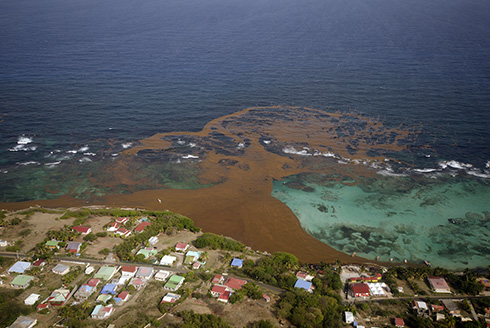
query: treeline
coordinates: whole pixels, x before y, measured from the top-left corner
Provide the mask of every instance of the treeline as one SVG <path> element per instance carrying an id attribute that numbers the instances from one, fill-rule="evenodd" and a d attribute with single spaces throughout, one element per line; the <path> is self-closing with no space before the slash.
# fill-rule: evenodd
<path id="1" fill-rule="evenodd" d="M 272 255 L 264 257 L 259 260 L 255 263 L 251 260 L 245 260 L 243 264 L 243 272 L 248 276 L 252 278 L 277 287 L 288 289 L 293 287 L 297 279 L 295 275 L 292 271 L 299 269 L 299 260 L 293 255 L 282 252 L 277 252 Z"/>
<path id="2" fill-rule="evenodd" d="M 214 250 L 217 249 L 227 250 L 234 251 L 241 251 L 245 250 L 245 245 L 235 240 L 222 236 L 217 235 L 212 233 L 205 233 L 200 236 L 193 242 L 195 247 L 200 248 L 209 247 Z"/>
<path id="3" fill-rule="evenodd" d="M 14 298 L 21 294 L 22 294 L 23 290 L 11 290 L 2 288 L 0 291 L 0 327 L 7 327 L 15 321 L 18 316 L 22 315 L 26 315 L 33 311 L 33 308 L 25 305 L 19 302 L 14 301 Z"/>
<path id="4" fill-rule="evenodd" d="M 190 219 L 181 215 L 168 211 L 163 212 L 159 211 L 141 211 L 142 214 L 152 218 L 150 220 L 152 224 L 146 227 L 143 232 L 131 235 L 130 237 L 126 239 L 120 244 L 114 247 L 114 251 L 121 260 L 126 261 L 133 261 L 134 259 L 132 252 L 136 247 L 143 244 L 148 241 L 148 239 L 161 233 L 170 231 L 174 229 L 181 230 L 186 229 L 192 232 L 197 232 L 201 230 L 195 226 L 193 221 Z"/>
<path id="5" fill-rule="evenodd" d="M 173 327 L 186 328 L 204 327 L 209 328 L 232 328 L 229 324 L 221 318 L 217 317 L 212 314 L 201 314 L 195 313 L 191 310 L 192 311 L 182 311 L 177 314 L 184 322 Z"/>

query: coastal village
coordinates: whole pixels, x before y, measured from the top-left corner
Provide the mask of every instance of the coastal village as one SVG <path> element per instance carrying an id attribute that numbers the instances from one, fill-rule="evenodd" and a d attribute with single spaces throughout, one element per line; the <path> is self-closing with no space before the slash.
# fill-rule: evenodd
<path id="1" fill-rule="evenodd" d="M 301 264 L 293 255 L 285 253 L 270 254 L 253 250 L 231 239 L 199 231 L 189 219 L 170 212 L 153 212 L 113 209 L 59 211 L 40 208 L 2 214 L 0 237 L 0 325 L 11 327 L 191 327 L 393 327 L 490 327 L 490 279 L 488 271 L 452 273 L 440 268 L 349 264 L 339 263 Z"/>

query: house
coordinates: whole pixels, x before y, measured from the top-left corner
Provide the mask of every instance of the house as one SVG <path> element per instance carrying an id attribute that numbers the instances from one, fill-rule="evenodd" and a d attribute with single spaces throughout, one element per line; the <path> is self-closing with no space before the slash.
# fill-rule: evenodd
<path id="1" fill-rule="evenodd" d="M 56 265 L 52 270 L 52 272 L 59 275 L 63 275 L 67 274 L 70 270 L 70 267 L 66 265 L 59 263 L 61 264 Z"/>
<path id="2" fill-rule="evenodd" d="M 94 276 L 94 278 L 104 280 L 109 280 L 112 278 L 116 271 L 117 271 L 115 267 L 103 266 L 98 271 Z"/>
<path id="3" fill-rule="evenodd" d="M 78 242 L 69 242 L 66 247 L 66 251 L 70 252 L 71 253 L 79 253 L 82 243 Z"/>
<path id="4" fill-rule="evenodd" d="M 109 306 L 97 305 L 94 309 L 91 314 L 91 317 L 95 319 L 104 319 L 108 317 L 113 313 L 115 309 L 110 304 Z"/>
<path id="5" fill-rule="evenodd" d="M 371 295 L 376 296 L 386 296 L 385 289 L 389 289 L 387 285 L 384 283 L 376 282 L 378 283 L 367 283 L 371 293 Z"/>
<path id="6" fill-rule="evenodd" d="M 12 281 L 10 285 L 14 288 L 20 288 L 24 289 L 28 287 L 30 283 L 34 278 L 34 277 L 26 275 L 17 275 Z"/>
<path id="7" fill-rule="evenodd" d="M 446 311 L 452 315 L 456 315 L 461 313 L 461 312 L 459 308 L 453 300 L 449 299 L 442 299 L 441 301 L 443 304 Z"/>
<path id="8" fill-rule="evenodd" d="M 441 321 L 445 320 L 445 315 L 440 313 L 436 313 L 436 321 Z"/>
<path id="9" fill-rule="evenodd" d="M 354 322 L 354 317 L 353 313 L 349 311 L 345 311 L 344 313 L 344 317 L 345 323 L 350 324 Z"/>
<path id="10" fill-rule="evenodd" d="M 7 247 L 8 245 L 8 241 L 2 240 L 0 240 L 0 247 Z"/>
<path id="11" fill-rule="evenodd" d="M 142 254 L 145 258 L 146 259 L 150 257 L 150 256 L 154 256 L 158 253 L 156 249 L 150 247 L 146 247 L 139 250 L 138 251 L 136 254 L 137 255 Z"/>
<path id="12" fill-rule="evenodd" d="M 80 302 L 85 300 L 89 297 L 94 293 L 96 289 L 94 286 L 90 286 L 86 284 L 83 284 L 74 295 L 74 298 L 78 301 Z"/>
<path id="13" fill-rule="evenodd" d="M 199 259 L 201 255 L 201 252 L 195 251 L 188 251 L 186 254 L 184 261 L 185 264 L 189 264 L 193 263 Z"/>
<path id="14" fill-rule="evenodd" d="M 139 267 L 138 271 L 136 272 L 135 277 L 140 278 L 149 279 L 152 277 L 153 273 L 153 268 L 151 267 Z"/>
<path id="15" fill-rule="evenodd" d="M 48 303 L 41 303 L 36 306 L 36 310 L 39 311 L 46 309 L 50 306 L 49 305 Z"/>
<path id="16" fill-rule="evenodd" d="M 178 242 L 180 243 L 177 243 L 175 247 L 176 251 L 180 252 L 184 252 L 189 248 L 189 244 L 185 243 L 184 243 Z"/>
<path id="17" fill-rule="evenodd" d="M 108 294 L 115 295 L 117 287 L 117 285 L 115 284 L 106 284 L 102 289 L 101 294 Z"/>
<path id="18" fill-rule="evenodd" d="M 62 306 L 68 299 L 70 294 L 70 290 L 63 288 L 59 288 L 61 289 L 54 290 L 48 298 L 47 301 L 51 306 Z"/>
<path id="19" fill-rule="evenodd" d="M 168 255 L 164 255 L 166 256 L 163 256 L 160 262 L 160 265 L 165 266 L 172 266 L 173 264 L 177 259 L 175 256 Z"/>
<path id="20" fill-rule="evenodd" d="M 219 285 L 215 285 L 211 288 L 210 292 L 213 297 L 218 297 L 224 293 L 227 289 L 227 288 L 228 287 Z"/>
<path id="21" fill-rule="evenodd" d="M 122 237 L 128 237 L 131 233 L 131 231 L 125 228 L 122 227 L 118 229 L 116 229 L 118 230 L 114 233 Z"/>
<path id="22" fill-rule="evenodd" d="M 198 262 L 194 262 L 192 265 L 192 269 L 195 270 L 199 269 L 202 265 L 202 263 Z"/>
<path id="23" fill-rule="evenodd" d="M 23 273 L 31 268 L 31 263 L 29 262 L 22 261 L 18 261 L 8 269 L 8 273 L 16 273 L 23 274 Z"/>
<path id="24" fill-rule="evenodd" d="M 86 284 L 92 287 L 97 287 L 97 286 L 100 282 L 100 280 L 98 279 L 93 278 L 89 280 Z"/>
<path id="25" fill-rule="evenodd" d="M 439 312 L 444 311 L 444 306 L 431 304 L 431 311 L 434 312 Z"/>
<path id="26" fill-rule="evenodd" d="M 181 295 L 176 294 L 172 293 L 167 293 L 162 299 L 160 303 L 174 303 L 178 300 L 180 299 Z"/>
<path id="27" fill-rule="evenodd" d="M 232 290 L 236 290 L 241 289 L 241 287 L 247 283 L 247 281 L 239 279 L 233 278 L 234 277 L 229 277 L 226 281 L 224 285 L 232 289 Z"/>
<path id="28" fill-rule="evenodd" d="M 34 294 L 30 294 L 24 301 L 25 304 L 30 306 L 33 305 L 39 300 L 40 296 L 41 295 L 37 294 L 33 293 Z"/>
<path id="29" fill-rule="evenodd" d="M 405 327 L 405 324 L 403 319 L 401 318 L 395 318 L 394 321 L 395 327 Z"/>
<path id="30" fill-rule="evenodd" d="M 370 295 L 370 290 L 368 285 L 364 283 L 354 283 L 350 285 L 350 290 L 351 296 L 356 298 L 359 297 L 369 297 Z"/>
<path id="31" fill-rule="evenodd" d="M 46 263 L 45 260 L 41 259 L 36 260 L 34 263 L 33 261 L 33 265 L 34 267 L 38 267 L 42 269 Z"/>
<path id="32" fill-rule="evenodd" d="M 138 268 L 135 266 L 131 265 L 129 266 L 122 266 L 121 268 L 121 272 L 123 277 L 127 277 L 129 278 L 134 277 L 136 273 Z"/>
<path id="33" fill-rule="evenodd" d="M 154 245 L 158 243 L 159 240 L 157 236 L 154 236 L 150 238 L 149 239 L 148 241 L 150 245 Z"/>
<path id="34" fill-rule="evenodd" d="M 242 259 L 234 258 L 231 263 L 232 268 L 233 267 L 242 268 L 243 264 L 243 260 Z"/>
<path id="35" fill-rule="evenodd" d="M 143 232 L 146 227 L 152 224 L 150 223 L 152 222 L 148 222 L 144 221 L 142 222 L 135 228 L 134 229 L 135 232 L 139 233 Z"/>
<path id="36" fill-rule="evenodd" d="M 164 286 L 164 288 L 170 290 L 175 291 L 179 289 L 182 285 L 184 281 L 185 278 L 177 275 L 172 275 Z"/>
<path id="37" fill-rule="evenodd" d="M 430 286 L 436 294 L 437 293 L 451 293 L 450 288 L 444 278 L 440 277 L 429 277 L 426 279 L 428 279 Z"/>
<path id="38" fill-rule="evenodd" d="M 483 286 L 483 292 L 490 292 L 490 279 L 484 278 L 480 278 L 476 280 L 481 283 Z"/>
<path id="39" fill-rule="evenodd" d="M 101 294 L 96 298 L 96 302 L 103 303 L 107 303 L 111 298 L 112 300 L 112 295 L 108 294 Z"/>
<path id="40" fill-rule="evenodd" d="M 228 303 L 229 299 L 232 294 L 232 291 L 226 290 L 228 291 L 226 291 L 218 297 L 218 301 L 225 303 Z"/>
<path id="41" fill-rule="evenodd" d="M 426 303 L 422 301 L 417 301 L 413 300 L 411 303 L 412 309 L 416 311 L 418 315 L 428 314 L 429 310 Z"/>
<path id="42" fill-rule="evenodd" d="M 37 323 L 37 319 L 32 318 L 24 316 L 19 316 L 10 326 L 10 328 L 29 328 L 34 327 Z"/>
<path id="43" fill-rule="evenodd" d="M 379 282 L 379 281 L 382 277 L 383 276 L 379 273 L 377 273 L 373 276 L 363 277 L 354 277 L 350 278 L 350 282 L 370 282 L 374 283 Z"/>
<path id="44" fill-rule="evenodd" d="M 314 287 L 312 283 L 308 281 L 301 279 L 297 279 L 297 280 L 294 286 L 296 288 L 301 288 L 311 293 L 313 292 Z"/>
<path id="45" fill-rule="evenodd" d="M 296 273 L 296 277 L 304 280 L 307 281 L 311 282 L 314 277 L 308 273 L 306 272 L 300 271 Z"/>
<path id="46" fill-rule="evenodd" d="M 59 245 L 60 241 L 52 240 L 48 240 L 50 241 L 46 241 L 45 246 L 50 249 L 59 249 Z"/>
<path id="47" fill-rule="evenodd" d="M 112 222 L 108 224 L 106 228 L 107 232 L 114 232 L 118 230 L 120 227 L 121 229 L 121 224 L 117 222 Z"/>
<path id="48" fill-rule="evenodd" d="M 127 291 L 123 291 L 116 297 L 120 299 L 120 302 L 124 302 L 128 300 L 130 296 L 130 293 Z"/>
<path id="49" fill-rule="evenodd" d="M 264 301 L 267 303 L 269 303 L 271 299 L 270 296 L 269 296 L 265 294 L 262 295 Z"/>
<path id="50" fill-rule="evenodd" d="M 138 277 L 134 278 L 130 281 L 129 285 L 132 285 L 135 289 L 139 290 L 141 288 L 145 286 L 148 280 L 144 278 L 136 278 Z"/>
<path id="51" fill-rule="evenodd" d="M 86 267 L 85 272 L 84 270 L 85 274 L 90 275 L 95 269 L 94 267 L 89 265 L 90 266 Z"/>
<path id="52" fill-rule="evenodd" d="M 170 274 L 170 272 L 168 271 L 160 270 L 154 275 L 155 280 L 160 281 L 165 281 Z"/>
<path id="53" fill-rule="evenodd" d="M 211 282 L 214 284 L 222 284 L 224 281 L 224 276 L 222 275 L 215 275 L 212 280 Z"/>
<path id="54" fill-rule="evenodd" d="M 116 223 L 118 223 L 122 225 L 126 224 L 129 220 L 129 218 L 125 217 L 120 217 L 116 219 Z"/>
<path id="55" fill-rule="evenodd" d="M 74 226 L 72 229 L 72 231 L 75 231 L 82 234 L 82 235 L 86 235 L 92 232 L 92 229 L 89 227 L 78 226 Z"/>

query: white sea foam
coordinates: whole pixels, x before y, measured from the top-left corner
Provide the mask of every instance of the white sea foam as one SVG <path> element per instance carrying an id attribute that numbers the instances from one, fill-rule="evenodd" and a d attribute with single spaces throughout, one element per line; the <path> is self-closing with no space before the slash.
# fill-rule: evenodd
<path id="1" fill-rule="evenodd" d="M 433 168 L 425 168 L 423 169 L 416 169 L 412 170 L 415 172 L 422 173 L 429 173 L 437 171 L 437 169 Z"/>
<path id="2" fill-rule="evenodd" d="M 392 170 L 390 169 L 386 169 L 388 170 L 381 170 L 376 173 L 383 176 L 389 176 L 400 177 L 404 177 L 409 175 L 405 173 L 396 173 Z"/>
<path id="3" fill-rule="evenodd" d="M 457 169 L 468 169 L 473 167 L 473 165 L 471 164 L 462 163 L 454 160 L 449 160 L 451 161 L 443 161 L 438 163 L 441 168 L 445 169 L 448 167 L 454 168 Z"/>
<path id="4" fill-rule="evenodd" d="M 237 147 L 239 149 L 243 149 L 245 147 L 245 143 L 244 142 L 240 142 Z"/>
<path id="5" fill-rule="evenodd" d="M 27 137 L 23 135 L 21 136 L 19 136 L 18 139 L 17 144 L 22 145 L 26 145 L 33 142 L 33 139 L 29 137 Z"/>
<path id="6" fill-rule="evenodd" d="M 133 143 L 129 142 L 128 143 L 124 143 L 123 142 L 122 147 L 125 149 L 129 148 L 133 146 Z"/>
<path id="7" fill-rule="evenodd" d="M 268 144 L 272 143 L 271 142 L 271 140 L 264 140 L 263 143 Z"/>
<path id="8" fill-rule="evenodd" d="M 293 147 L 292 146 L 288 146 L 284 148 L 283 147 L 283 152 L 288 154 L 292 154 L 304 156 L 311 156 L 310 152 L 309 154 L 308 152 L 309 148 L 305 147 L 304 146 L 303 150 L 297 150 Z"/>
<path id="9" fill-rule="evenodd" d="M 84 146 L 82 147 L 77 151 L 81 153 L 86 152 L 90 149 L 89 148 L 88 146 Z"/>
<path id="10" fill-rule="evenodd" d="M 182 145 L 186 144 L 184 143 L 186 142 L 182 140 L 178 140 L 177 143 L 177 144 Z"/>
<path id="11" fill-rule="evenodd" d="M 113 157 L 116 157 L 120 155 L 118 153 L 114 153 L 110 155 Z"/>
<path id="12" fill-rule="evenodd" d="M 72 154 L 75 154 L 79 151 L 75 150 L 69 150 L 65 152 Z"/>
<path id="13" fill-rule="evenodd" d="M 96 153 L 88 152 L 83 153 L 84 156 L 96 156 Z"/>
<path id="14" fill-rule="evenodd" d="M 486 164 L 486 168 L 490 168 L 490 162 L 489 160 Z"/>
<path id="15" fill-rule="evenodd" d="M 79 162 L 82 163 L 92 162 L 93 161 L 89 158 L 87 157 L 83 157 L 79 159 Z"/>
<path id="16" fill-rule="evenodd" d="M 480 172 L 482 171 L 477 170 L 469 170 L 466 172 L 470 175 L 478 177 L 483 178 L 489 179 L 490 177 L 490 172 L 489 174 L 486 170 L 485 173 Z"/>
<path id="17" fill-rule="evenodd" d="M 56 161 L 58 162 L 45 163 L 45 167 L 46 166 L 50 168 L 54 167 L 60 164 L 62 162 L 60 161 Z"/>
<path id="18" fill-rule="evenodd" d="M 25 162 L 17 162 L 16 164 L 21 166 L 34 165 L 40 165 L 40 163 L 36 161 L 29 161 Z"/>
<path id="19" fill-rule="evenodd" d="M 183 155 L 182 158 L 185 159 L 197 159 L 200 157 L 198 156 L 193 155 L 189 154 L 186 154 L 188 155 Z"/>
<path id="20" fill-rule="evenodd" d="M 9 171 L 5 169 L 1 169 L 0 172 L 0 173 L 7 174 L 8 172 Z"/>
<path id="21" fill-rule="evenodd" d="M 197 146 L 195 143 L 189 143 L 189 145 L 192 149 L 193 148 Z"/>

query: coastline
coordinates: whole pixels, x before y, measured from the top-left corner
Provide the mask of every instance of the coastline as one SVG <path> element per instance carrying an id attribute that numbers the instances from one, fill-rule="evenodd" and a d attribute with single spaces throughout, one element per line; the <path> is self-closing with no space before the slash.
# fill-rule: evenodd
<path id="1" fill-rule="evenodd" d="M 283 203 L 271 196 L 274 180 L 303 172 L 326 172 L 358 181 L 359 177 L 375 176 L 375 171 L 361 165 L 345 165 L 324 156 L 298 156 L 280 153 L 284 147 L 307 147 L 321 154 L 333 154 L 340 158 L 381 162 L 385 157 L 368 155 L 372 146 L 390 152 L 401 151 L 406 148 L 401 141 L 408 140 L 414 131 L 386 128 L 376 121 L 351 114 L 331 113 L 305 108 L 275 106 L 264 108 L 250 108 L 210 121 L 201 132 L 175 132 L 158 134 L 140 141 L 137 145 L 125 151 L 120 158 L 106 169 L 115 177 L 110 181 L 103 181 L 107 187 L 122 183 L 129 186 L 136 186 L 138 182 L 132 173 L 131 165 L 138 162 L 146 150 L 158 155 L 175 152 L 175 142 L 195 142 L 200 145 L 194 150 L 205 149 L 196 165 L 200 168 L 199 180 L 200 184 L 212 184 L 208 188 L 190 190 L 178 189 L 159 189 L 136 191 L 130 194 L 111 194 L 86 200 L 77 199 L 69 195 L 52 200 L 41 200 L 16 203 L 0 203 L 0 208 L 11 210 L 33 206 L 52 207 L 81 207 L 89 205 L 105 205 L 117 207 L 133 207 L 158 210 L 166 209 L 188 216 L 202 229 L 234 238 L 255 249 L 268 252 L 283 251 L 296 255 L 303 262 L 332 262 L 339 260 L 344 263 L 378 263 L 375 261 L 351 256 L 333 249 L 305 232 L 293 212 Z M 362 127 L 355 131 L 349 123 L 353 120 Z M 376 140 L 380 134 L 391 135 L 390 139 Z"/>

